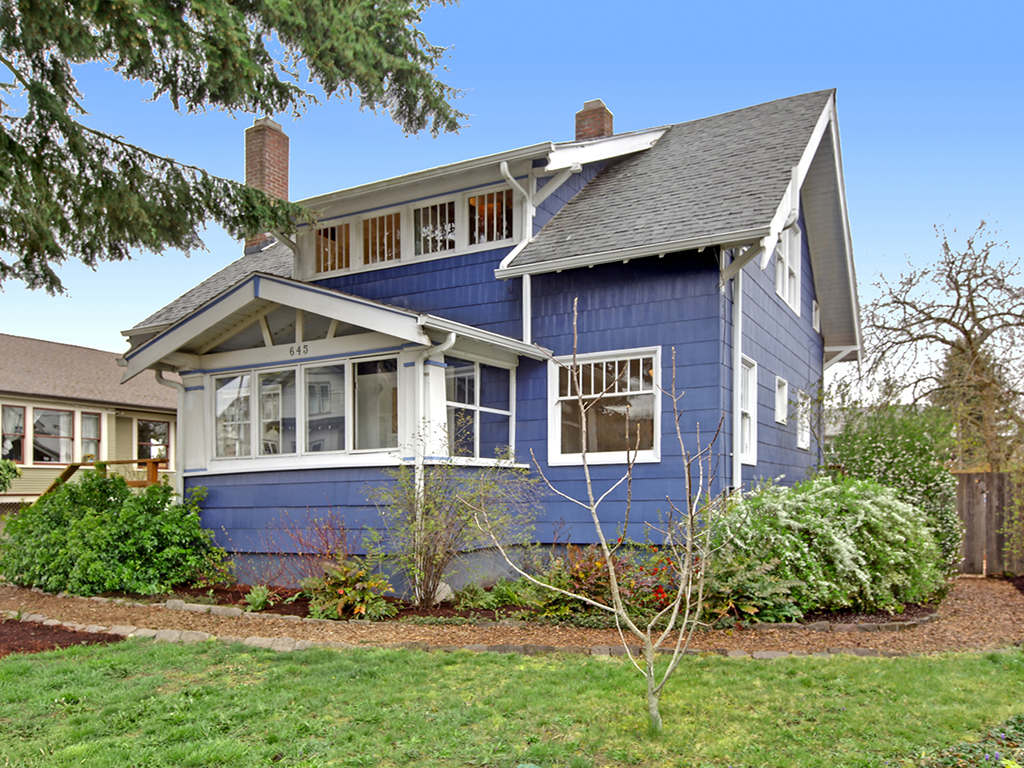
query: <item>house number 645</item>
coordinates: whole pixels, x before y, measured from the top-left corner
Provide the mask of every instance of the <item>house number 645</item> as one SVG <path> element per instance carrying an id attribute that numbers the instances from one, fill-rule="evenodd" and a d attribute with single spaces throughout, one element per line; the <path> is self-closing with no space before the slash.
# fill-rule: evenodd
<path id="1" fill-rule="evenodd" d="M 300 345 L 294 345 L 289 348 L 289 353 L 291 357 L 307 355 L 309 352 L 307 343 Z"/>

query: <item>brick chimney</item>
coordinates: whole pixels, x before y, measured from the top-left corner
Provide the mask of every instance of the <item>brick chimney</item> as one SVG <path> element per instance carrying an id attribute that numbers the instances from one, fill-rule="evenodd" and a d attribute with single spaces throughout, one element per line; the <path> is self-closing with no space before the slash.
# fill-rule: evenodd
<path id="1" fill-rule="evenodd" d="M 613 116 L 600 98 L 585 102 L 583 109 L 575 114 L 575 131 L 576 141 L 583 141 L 613 136 Z"/>
<path id="2" fill-rule="evenodd" d="M 268 117 L 254 119 L 253 126 L 245 130 L 245 183 L 270 195 L 288 201 L 289 167 L 289 139 L 279 124 Z M 273 240 L 270 234 L 265 233 L 246 240 L 245 252 L 257 251 Z"/>

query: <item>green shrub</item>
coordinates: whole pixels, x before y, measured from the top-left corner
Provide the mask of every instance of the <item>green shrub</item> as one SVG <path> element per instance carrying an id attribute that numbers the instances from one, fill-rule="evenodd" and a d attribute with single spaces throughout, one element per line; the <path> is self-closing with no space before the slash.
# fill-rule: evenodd
<path id="1" fill-rule="evenodd" d="M 311 617 L 325 619 L 358 619 L 381 620 L 396 613 L 397 609 L 383 598 L 384 593 L 393 591 L 386 576 L 372 573 L 372 566 L 365 561 L 353 558 L 328 565 L 323 577 L 310 577 L 302 581 L 302 592 L 310 598 L 309 612 Z"/>
<path id="2" fill-rule="evenodd" d="M 161 483 L 134 493 L 121 477 L 85 471 L 79 482 L 66 484 L 7 520 L 6 537 L 0 544 L 0 573 L 15 584 L 84 595 L 115 591 L 143 594 L 166 593 L 176 586 L 224 580 L 229 574 L 224 551 L 212 544 L 212 533 L 202 528 L 199 517 L 199 503 L 206 493 L 195 493 L 180 503 L 174 503 L 173 489 Z"/>
<path id="3" fill-rule="evenodd" d="M 11 486 L 16 478 L 21 476 L 20 470 L 16 463 L 10 460 L 0 460 L 0 493 L 7 491 Z"/>
<path id="4" fill-rule="evenodd" d="M 918 509 L 899 500 L 891 490 L 870 481 L 850 479 L 839 480 L 823 477 L 787 488 L 765 485 L 732 506 L 724 521 L 722 535 L 733 542 L 737 556 L 749 559 L 751 564 L 774 563 L 773 576 L 790 583 L 795 605 L 801 610 L 855 608 L 865 610 L 899 610 L 905 603 L 924 601 L 945 586 L 944 560 L 925 515 Z"/>
<path id="5" fill-rule="evenodd" d="M 758 561 L 747 552 L 737 552 L 732 543 L 727 543 L 710 562 L 705 577 L 703 608 L 705 621 L 717 626 L 730 626 L 737 621 L 765 623 L 790 622 L 802 619 L 803 613 L 794 602 L 792 590 L 802 585 L 801 581 L 781 579 L 775 572 L 777 561 Z"/>

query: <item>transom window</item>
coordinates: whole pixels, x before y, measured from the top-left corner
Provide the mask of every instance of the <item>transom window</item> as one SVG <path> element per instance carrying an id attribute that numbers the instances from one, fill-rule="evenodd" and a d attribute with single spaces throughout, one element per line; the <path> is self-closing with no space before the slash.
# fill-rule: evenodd
<path id="1" fill-rule="evenodd" d="M 511 374 L 509 370 L 489 365 L 455 358 L 446 357 L 445 381 L 449 446 L 453 456 L 493 458 L 512 442 L 511 427 Z"/>
<path id="2" fill-rule="evenodd" d="M 379 450 L 398 447 L 398 371 L 397 358 L 378 360 L 312 365 L 262 372 L 245 371 L 214 379 L 214 449 L 217 458 L 239 458 L 339 451 Z M 253 382 L 258 386 L 255 403 L 251 389 Z M 347 418 L 349 407 L 351 403 L 352 420 Z"/>
<path id="3" fill-rule="evenodd" d="M 585 445 L 588 461 L 605 462 L 625 461 L 628 453 L 635 453 L 638 461 L 658 460 L 660 425 L 660 400 L 656 373 L 659 369 L 659 350 L 643 350 L 629 353 L 579 356 L 574 365 L 571 358 L 559 359 L 552 370 L 556 380 L 549 445 L 550 457 L 557 463 L 577 463 Z"/>

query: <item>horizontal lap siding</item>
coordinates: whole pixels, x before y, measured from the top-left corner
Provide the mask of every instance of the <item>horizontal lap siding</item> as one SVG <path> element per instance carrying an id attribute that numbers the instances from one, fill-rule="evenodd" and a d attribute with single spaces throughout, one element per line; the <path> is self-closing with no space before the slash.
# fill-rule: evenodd
<path id="1" fill-rule="evenodd" d="M 679 403 L 686 450 L 696 450 L 698 424 L 705 444 L 717 428 L 721 417 L 722 296 L 718 288 L 718 272 L 714 254 L 710 249 L 701 254 L 691 252 L 533 277 L 533 340 L 560 355 L 572 354 L 573 299 L 578 296 L 578 354 L 644 347 L 661 347 L 661 385 L 668 391 L 672 386 L 672 347 L 676 350 L 676 389 L 685 393 Z M 547 364 L 521 362 L 518 377 L 517 451 L 521 459 L 530 460 L 531 451 L 558 490 L 583 501 L 587 495 L 582 467 L 550 467 L 546 464 L 548 399 Z M 680 504 L 683 498 L 680 451 L 675 435 L 671 399 L 662 395 L 661 462 L 634 465 L 630 523 L 625 534 L 643 540 L 646 523 L 657 525 L 669 508 L 667 497 Z M 547 543 L 558 528 L 578 544 L 596 540 L 588 510 L 548 494 L 537 527 L 538 539 Z M 612 493 L 599 510 L 606 536 L 617 536 L 625 513 L 626 485 Z M 625 465 L 598 465 L 590 467 L 595 493 L 601 494 L 624 474 Z"/>
<path id="2" fill-rule="evenodd" d="M 758 480 L 783 478 L 780 482 L 787 485 L 803 480 L 821 459 L 816 437 L 817 417 L 812 417 L 810 450 L 797 449 L 797 424 L 795 403 L 798 389 L 810 394 L 815 408 L 818 402 L 818 390 L 822 377 L 823 342 L 821 336 L 812 328 L 812 303 L 816 296 L 805 234 L 802 240 L 801 267 L 801 310 L 799 318 L 775 292 L 775 261 L 771 259 L 766 269 L 760 270 L 760 259 L 744 268 L 743 327 L 743 353 L 758 363 L 758 465 L 743 467 L 744 484 L 749 484 Z M 784 425 L 775 421 L 775 397 L 776 375 L 786 380 L 789 388 L 788 420 Z"/>

